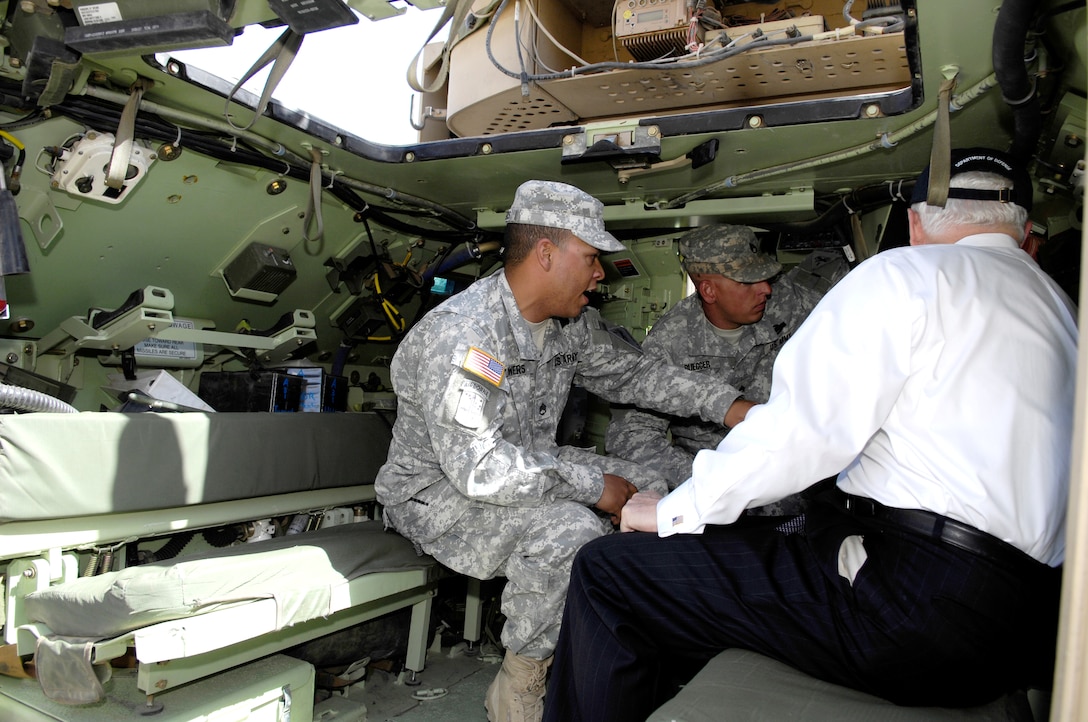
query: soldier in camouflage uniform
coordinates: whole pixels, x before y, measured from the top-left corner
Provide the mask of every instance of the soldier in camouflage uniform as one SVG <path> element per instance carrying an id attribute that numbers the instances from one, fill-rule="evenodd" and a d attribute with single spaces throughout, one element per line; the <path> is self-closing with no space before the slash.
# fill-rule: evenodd
<path id="1" fill-rule="evenodd" d="M 403 340 L 391 363 L 391 381 L 398 398 L 398 415 L 387 460 L 376 478 L 377 499 L 384 505 L 385 522 L 452 570 L 480 579 L 502 575 L 508 579 L 500 602 L 507 621 L 501 636 L 508 653 L 485 701 L 490 720 L 541 719 L 545 677 L 558 634 L 572 559 L 582 544 L 612 529 L 591 507 L 614 519 L 636 488 L 665 489 L 665 479 L 630 462 L 556 444 L 557 426 L 573 382 L 610 401 L 642 404 L 670 414 L 697 413 L 709 423 L 737 423 L 750 406 L 730 387 L 648 356 L 603 320 L 585 296 L 604 276 L 599 253 L 626 250 L 603 226 L 603 204 L 571 185 L 532 180 L 519 187 L 507 217 L 503 270 L 480 280 L 427 314 Z"/>
<path id="2" fill-rule="evenodd" d="M 715 224 L 696 229 L 679 238 L 683 266 L 698 291 L 681 301 L 657 321 L 642 346 L 646 353 L 731 384 L 744 398 L 759 404 L 769 397 L 773 364 L 777 353 L 831 285 L 849 270 L 841 251 L 815 251 L 790 272 L 776 278 L 783 268 L 777 261 L 759 251 L 755 235 L 748 226 Z M 671 490 L 689 478 L 696 451 L 715 448 L 728 430 L 719 425 L 638 410 L 615 408 L 606 439 L 607 453 L 640 463 L 665 475 Z M 801 512 L 804 503 L 798 498 L 790 498 L 749 512 L 762 515 L 786 515 Z"/>

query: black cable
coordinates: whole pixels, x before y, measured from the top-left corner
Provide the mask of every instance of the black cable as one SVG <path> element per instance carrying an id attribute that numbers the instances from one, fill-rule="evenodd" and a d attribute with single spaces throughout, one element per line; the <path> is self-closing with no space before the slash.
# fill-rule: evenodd
<path id="1" fill-rule="evenodd" d="M 309 182 L 310 167 L 294 165 L 285 159 L 267 156 L 241 139 L 232 139 L 229 147 L 222 136 L 204 131 L 182 128 L 150 112 L 140 112 L 133 127 L 138 137 L 165 142 L 174 142 L 181 133 L 181 146 L 216 159 L 260 168 L 302 181 Z M 429 210 L 416 208 L 407 209 L 371 206 L 350 187 L 334 178 L 329 189 L 338 198 L 358 212 L 366 208 L 375 222 L 394 231 L 422 236 L 448 242 L 464 240 L 469 230 L 455 214 L 441 215 Z M 91 128 L 115 127 L 119 122 L 120 110 L 116 106 L 85 97 L 71 96 L 61 103 L 54 105 L 53 109 Z M 436 230 L 396 220 L 396 214 L 432 220 L 447 227 L 449 231 Z"/>
<path id="2" fill-rule="evenodd" d="M 765 223 L 760 225 L 772 231 L 796 234 L 814 233 L 832 227 L 850 215 L 856 213 L 863 213 L 893 203 L 908 204 L 916 180 L 891 181 L 860 187 L 846 194 L 837 197 L 830 207 L 816 218 L 806 221 L 783 223 Z"/>
<path id="3" fill-rule="evenodd" d="M 1081 9 L 1085 7 L 1083 0 L 1072 0 L 1070 1 L 1056 6 L 1045 12 L 1045 17 L 1052 17 L 1072 10 Z"/>

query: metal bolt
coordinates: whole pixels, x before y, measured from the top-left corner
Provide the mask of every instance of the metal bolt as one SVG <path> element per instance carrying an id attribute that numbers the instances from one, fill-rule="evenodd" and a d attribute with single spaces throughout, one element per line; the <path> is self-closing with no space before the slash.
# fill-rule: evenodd
<path id="1" fill-rule="evenodd" d="M 649 126 L 647 129 L 647 134 L 651 137 L 657 136 L 660 132 L 658 126 Z"/>
<path id="2" fill-rule="evenodd" d="M 491 143 L 486 143 L 481 146 L 481 152 L 484 154 L 490 154 L 493 149 Z"/>
<path id="3" fill-rule="evenodd" d="M 6 358 L 6 362 L 10 365 L 14 365 L 18 362 L 19 358 L 18 354 L 13 352 L 7 354 Z"/>
<path id="4" fill-rule="evenodd" d="M 867 104 L 864 110 L 865 115 L 870 118 L 877 117 L 880 113 L 880 107 L 876 104 Z"/>
<path id="5" fill-rule="evenodd" d="M 181 155 L 182 149 L 178 146 L 171 143 L 165 143 L 158 148 L 158 158 L 168 162 L 176 159 Z"/>
<path id="6" fill-rule="evenodd" d="M 763 126 L 764 122 L 762 116 L 757 115 L 749 116 L 748 124 L 750 128 L 759 128 Z"/>
<path id="7" fill-rule="evenodd" d="M 28 567 L 30 568 L 25 569 L 22 574 L 24 578 L 31 579 L 36 576 L 36 570 L 32 567 Z"/>
<path id="8" fill-rule="evenodd" d="M 405 161 L 410 163 L 415 161 L 416 157 L 415 152 L 410 151 L 405 154 Z"/>
<path id="9" fill-rule="evenodd" d="M 562 141 L 564 145 L 574 145 L 575 140 L 573 135 L 565 135 Z"/>

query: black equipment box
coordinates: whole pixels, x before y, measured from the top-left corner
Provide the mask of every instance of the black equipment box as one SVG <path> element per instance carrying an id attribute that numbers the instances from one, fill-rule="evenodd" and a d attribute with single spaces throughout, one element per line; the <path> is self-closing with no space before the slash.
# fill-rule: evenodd
<path id="1" fill-rule="evenodd" d="M 205 372 L 200 376 L 198 396 L 218 412 L 298 412 L 305 382 L 302 377 L 280 372 L 268 371 L 253 372 L 242 371 L 238 372 Z"/>
<path id="2" fill-rule="evenodd" d="M 279 294 L 296 279 L 297 271 L 287 250 L 254 241 L 223 269 L 223 276 L 230 290 L 235 293 L 242 289 L 274 294 Z"/>

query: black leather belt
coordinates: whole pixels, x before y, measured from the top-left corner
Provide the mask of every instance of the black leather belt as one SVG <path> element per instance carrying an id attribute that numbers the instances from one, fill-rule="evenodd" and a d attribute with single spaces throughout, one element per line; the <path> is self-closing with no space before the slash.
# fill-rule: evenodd
<path id="1" fill-rule="evenodd" d="M 926 510 L 906 509 L 885 506 L 869 498 L 851 495 L 836 489 L 822 498 L 853 516 L 872 519 L 924 537 L 936 540 L 985 558 L 1004 567 L 1013 569 L 1022 568 L 1025 564 L 1036 566 L 1043 564 L 1029 555 L 1008 543 L 962 522 Z"/>

